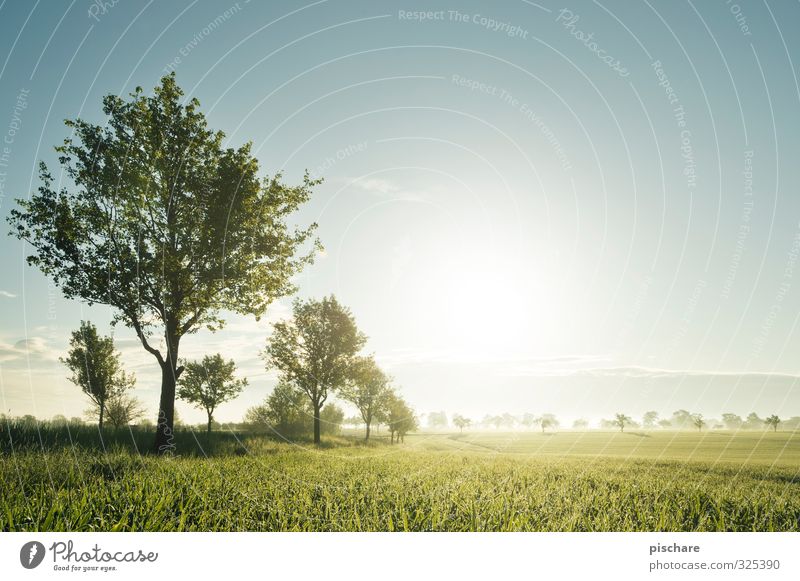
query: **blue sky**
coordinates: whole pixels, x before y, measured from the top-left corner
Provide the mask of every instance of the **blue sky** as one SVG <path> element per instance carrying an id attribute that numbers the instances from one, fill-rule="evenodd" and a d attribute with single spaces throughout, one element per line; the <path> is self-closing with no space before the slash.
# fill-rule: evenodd
<path id="1" fill-rule="evenodd" d="M 231 145 L 251 140 L 264 173 L 283 171 L 286 182 L 298 181 L 306 168 L 326 180 L 295 219 L 301 224 L 316 220 L 326 252 L 299 279 L 301 297 L 337 293 L 370 337 L 369 346 L 419 411 L 444 409 L 477 417 L 493 412 L 553 412 L 572 417 L 686 408 L 716 416 L 723 412 L 800 415 L 797 375 L 800 251 L 798 40 L 788 27 L 800 17 L 800 4 L 776 2 L 497 2 L 419 3 L 333 1 L 304 2 L 6 2 L 0 3 L 0 214 L 37 187 L 35 165 L 42 159 L 58 170 L 52 147 L 68 136 L 62 120 L 78 116 L 101 123 L 100 99 L 107 93 L 126 94 L 138 85 L 149 90 L 172 69 L 188 95 L 199 99 L 212 127 L 224 130 Z M 42 275 L 24 264 L 25 245 L 3 236 L 0 257 L 0 389 L 6 414 L 77 415 L 87 406 L 57 361 L 80 318 L 90 318 L 109 333 L 110 311 L 64 300 Z M 237 419 L 275 384 L 258 357 L 270 324 L 233 316 L 225 332 L 187 337 L 182 348 L 187 358 L 218 350 L 235 359 L 252 385 L 239 400 L 220 409 L 219 419 Z M 157 367 L 126 329 L 113 330 L 127 365 L 138 375 L 137 395 L 151 409 L 157 400 Z M 287 315 L 288 298 L 275 305 L 270 320 Z M 183 406 L 180 414 L 193 421 L 201 416 Z"/>

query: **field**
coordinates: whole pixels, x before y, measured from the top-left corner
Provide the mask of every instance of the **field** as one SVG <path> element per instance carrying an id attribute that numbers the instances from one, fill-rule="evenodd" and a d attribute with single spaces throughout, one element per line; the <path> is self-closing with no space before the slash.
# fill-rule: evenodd
<path id="1" fill-rule="evenodd" d="M 16 431 L 12 450 L 7 436 L 0 447 L 0 530 L 206 531 L 211 530 L 290 531 L 800 531 L 800 434 L 788 432 L 694 432 L 616 433 L 608 432 L 419 434 L 407 437 L 405 444 L 390 446 L 379 437 L 367 448 L 352 437 L 330 438 L 322 449 L 277 442 L 246 434 L 214 433 L 211 442 L 187 432 L 177 434 L 181 455 L 164 459 L 135 453 L 150 441 L 150 435 L 128 431 L 105 437 L 106 452 L 101 452 L 89 429 L 66 435 L 63 430 Z"/>

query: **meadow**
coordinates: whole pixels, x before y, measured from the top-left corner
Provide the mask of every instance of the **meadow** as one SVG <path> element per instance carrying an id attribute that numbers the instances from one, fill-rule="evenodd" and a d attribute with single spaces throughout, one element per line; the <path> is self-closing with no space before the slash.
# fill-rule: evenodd
<path id="1" fill-rule="evenodd" d="M 553 433 L 475 432 L 408 435 L 404 444 L 391 446 L 378 434 L 370 446 L 362 445 L 355 434 L 325 439 L 320 449 L 303 442 L 285 443 L 246 433 L 220 432 L 210 436 L 189 431 L 177 432 L 178 455 L 167 458 L 138 454 L 152 439 L 151 433 L 127 430 L 105 434 L 103 447 L 98 443 L 96 428 L 8 431 L 0 446 L 0 530 L 116 531 L 800 531 L 800 434 L 789 432 L 566 432 Z"/>

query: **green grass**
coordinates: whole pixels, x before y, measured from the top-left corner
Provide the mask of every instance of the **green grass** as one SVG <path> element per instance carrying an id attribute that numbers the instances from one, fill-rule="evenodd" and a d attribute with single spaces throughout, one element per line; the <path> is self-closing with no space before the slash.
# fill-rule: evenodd
<path id="1" fill-rule="evenodd" d="M 788 433 L 693 433 L 659 432 L 643 435 L 602 432 L 543 434 L 523 433 L 420 434 L 407 437 L 405 445 L 389 446 L 378 442 L 367 448 L 346 437 L 328 441 L 328 447 L 319 450 L 241 434 L 214 434 L 208 458 L 191 445 L 195 436 L 179 433 L 180 456 L 164 458 L 135 454 L 130 435 L 149 441 L 147 434 L 117 434 L 108 453 L 94 444 L 89 431 L 74 446 L 45 433 L 46 451 L 33 436 L 26 441 L 19 433 L 13 452 L 6 441 L 0 449 L 0 530 L 125 530 L 180 531 L 232 530 L 331 531 L 800 531 L 800 435 Z"/>

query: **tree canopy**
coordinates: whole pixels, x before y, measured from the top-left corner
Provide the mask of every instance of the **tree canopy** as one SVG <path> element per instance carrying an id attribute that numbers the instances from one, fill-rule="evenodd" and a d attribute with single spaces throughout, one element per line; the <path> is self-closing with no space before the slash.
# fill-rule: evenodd
<path id="1" fill-rule="evenodd" d="M 185 363 L 185 370 L 179 381 L 178 397 L 185 401 L 203 409 L 207 415 L 207 432 L 210 434 L 214 411 L 222 404 L 238 397 L 247 383 L 247 379 L 238 379 L 234 377 L 236 367 L 233 360 L 226 361 L 221 354 L 205 356 L 201 361 L 191 361 Z"/>
<path id="2" fill-rule="evenodd" d="M 312 260 L 314 248 L 301 255 L 303 244 L 312 242 L 313 226 L 293 230 L 286 221 L 308 198 L 316 182 L 306 175 L 299 186 L 284 186 L 280 174 L 261 179 L 257 160 L 252 156 L 250 142 L 238 147 L 225 147 L 223 132 L 209 129 L 196 99 L 184 99 L 174 75 L 166 75 L 150 97 L 138 86 L 128 100 L 111 94 L 103 99 L 104 125 L 96 125 L 80 119 L 66 121 L 73 134 L 58 147 L 59 161 L 71 183 L 57 190 L 47 165 L 41 163 L 39 192 L 19 202 L 9 217 L 13 234 L 29 242 L 34 251 L 26 258 L 59 286 L 66 297 L 114 307 L 117 319 L 134 330 L 144 348 L 156 358 L 163 372 L 155 450 L 170 451 L 169 435 L 172 431 L 176 382 L 183 370 L 177 364 L 181 338 L 204 327 L 214 330 L 224 325 L 224 311 L 261 316 L 272 301 L 295 290 L 291 277 Z"/>
<path id="3" fill-rule="evenodd" d="M 272 334 L 263 353 L 267 369 L 277 369 L 281 380 L 303 391 L 309 399 L 314 412 L 314 443 L 320 443 L 320 412 L 329 395 L 345 387 L 351 376 L 358 353 L 366 342 L 366 336 L 357 328 L 355 320 L 350 310 L 340 304 L 334 296 L 321 299 L 295 300 L 293 304 L 293 317 L 289 320 L 275 323 Z"/>

